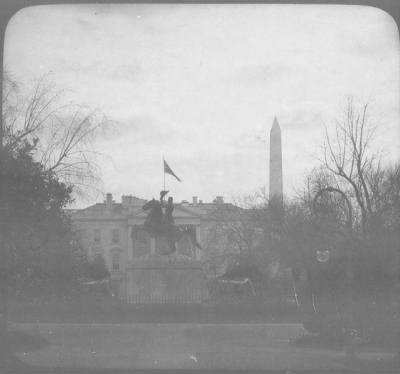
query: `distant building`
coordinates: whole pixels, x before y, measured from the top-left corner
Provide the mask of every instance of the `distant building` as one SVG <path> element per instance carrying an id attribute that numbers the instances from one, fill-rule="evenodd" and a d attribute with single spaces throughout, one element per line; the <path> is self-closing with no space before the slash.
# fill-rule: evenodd
<path id="1" fill-rule="evenodd" d="M 127 269 L 138 260 L 148 255 L 162 253 L 166 244 L 157 240 L 157 248 L 153 246 L 149 235 L 141 229 L 148 212 L 143 211 L 142 207 L 146 200 L 133 196 L 122 196 L 121 202 L 114 202 L 111 193 L 107 193 L 106 198 L 103 203 L 98 203 L 83 209 L 77 209 L 69 211 L 72 223 L 83 247 L 87 252 L 88 256 L 93 258 L 99 254 L 103 257 L 114 281 L 122 280 Z M 229 244 L 226 237 L 224 239 L 223 230 L 218 225 L 213 214 L 216 208 L 223 206 L 233 206 L 229 203 L 225 203 L 222 196 L 218 196 L 212 203 L 206 203 L 194 196 L 192 201 L 183 201 L 176 203 L 173 215 L 176 226 L 194 226 L 197 238 L 203 250 L 196 249 L 187 237 L 183 239 L 177 244 L 177 255 L 197 260 L 214 262 L 216 272 L 220 272 L 223 265 L 215 263 L 222 254 L 229 251 Z M 138 229 L 136 238 L 131 236 L 133 228 Z"/>
<path id="2" fill-rule="evenodd" d="M 69 214 L 73 225 L 80 238 L 80 242 L 90 258 L 101 255 L 104 259 L 118 292 L 126 293 L 122 286 L 129 270 L 133 269 L 144 257 L 165 253 L 166 241 L 151 239 L 149 235 L 141 229 L 148 213 L 141 209 L 147 200 L 133 196 L 122 196 L 121 202 L 115 202 L 111 193 L 107 193 L 104 202 L 95 204 L 84 209 L 70 210 Z M 221 207 L 231 210 L 242 209 L 225 202 L 222 196 L 217 196 L 211 203 L 206 203 L 194 196 L 191 201 L 175 202 L 173 216 L 177 226 L 194 226 L 197 239 L 203 250 L 196 249 L 188 238 L 182 239 L 177 246 L 177 256 L 195 261 L 202 261 L 214 276 L 221 275 L 226 269 L 227 259 L 237 252 L 237 247 L 230 238 L 223 223 L 217 219 L 214 213 Z M 281 132 L 276 117 L 270 132 L 270 197 L 283 197 L 282 167 Z M 134 229 L 135 235 L 131 235 Z"/>

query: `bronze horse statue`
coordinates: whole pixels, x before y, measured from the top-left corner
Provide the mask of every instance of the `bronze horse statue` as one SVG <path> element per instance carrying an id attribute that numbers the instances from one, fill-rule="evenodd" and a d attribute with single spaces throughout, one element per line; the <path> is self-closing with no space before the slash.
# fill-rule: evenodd
<path id="1" fill-rule="evenodd" d="M 175 224 L 172 216 L 173 206 L 173 199 L 170 197 L 167 204 L 165 214 L 163 214 L 163 198 L 168 191 L 161 191 L 161 197 L 159 201 L 154 198 L 146 203 L 142 208 L 145 211 L 149 211 L 144 223 L 144 230 L 149 233 L 153 238 L 160 237 L 166 237 L 167 239 L 170 250 L 170 254 L 176 252 L 176 243 L 180 241 L 184 236 L 188 236 L 195 247 L 201 249 L 201 247 L 197 240 L 195 228 L 191 226 L 186 226 L 180 227 Z"/>

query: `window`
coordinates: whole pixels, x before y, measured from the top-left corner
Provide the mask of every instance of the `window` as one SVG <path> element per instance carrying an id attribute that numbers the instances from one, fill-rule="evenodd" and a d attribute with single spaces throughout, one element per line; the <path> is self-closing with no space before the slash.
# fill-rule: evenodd
<path id="1" fill-rule="evenodd" d="M 85 229 L 80 229 L 76 231 L 76 238 L 77 242 L 81 243 L 80 244 L 84 243 L 84 242 L 86 238 L 87 233 Z"/>
<path id="2" fill-rule="evenodd" d="M 231 243 L 235 241 L 235 236 L 233 232 L 232 231 L 228 231 L 227 236 L 227 240 L 230 244 Z"/>
<path id="3" fill-rule="evenodd" d="M 95 229 L 94 232 L 94 240 L 97 244 L 98 243 L 101 241 L 101 230 L 99 229 Z"/>
<path id="4" fill-rule="evenodd" d="M 217 239 L 217 231 L 215 227 L 210 227 L 208 231 L 209 239 L 211 242 L 215 242 Z"/>
<path id="5" fill-rule="evenodd" d="M 120 254 L 118 253 L 113 253 L 112 256 L 112 270 L 115 271 L 119 271 L 120 269 Z"/>
<path id="6" fill-rule="evenodd" d="M 118 229 L 112 229 L 112 243 L 117 244 L 115 243 L 119 243 L 120 239 L 120 230 Z"/>

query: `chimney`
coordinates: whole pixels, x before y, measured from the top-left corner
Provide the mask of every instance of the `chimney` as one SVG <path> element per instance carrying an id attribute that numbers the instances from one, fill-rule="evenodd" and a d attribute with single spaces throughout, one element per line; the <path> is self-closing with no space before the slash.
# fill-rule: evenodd
<path id="1" fill-rule="evenodd" d="M 123 195 L 121 199 L 122 207 L 126 208 L 131 205 L 133 204 L 133 196 L 131 195 Z"/>
<path id="2" fill-rule="evenodd" d="M 112 194 L 111 193 L 107 193 L 106 195 L 105 206 L 106 204 L 106 209 L 107 211 L 111 211 L 112 209 L 113 202 L 112 198 Z"/>
<path id="3" fill-rule="evenodd" d="M 192 201 L 193 205 L 197 205 L 198 201 L 198 197 L 197 196 L 193 196 L 192 198 L 193 200 Z"/>
<path id="4" fill-rule="evenodd" d="M 223 198 L 223 196 L 217 196 L 215 200 L 217 204 L 222 204 L 224 203 Z"/>

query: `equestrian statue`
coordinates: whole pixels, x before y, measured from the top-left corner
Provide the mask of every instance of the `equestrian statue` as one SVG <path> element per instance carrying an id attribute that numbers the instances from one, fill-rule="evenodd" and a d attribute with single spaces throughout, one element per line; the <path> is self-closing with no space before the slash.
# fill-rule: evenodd
<path id="1" fill-rule="evenodd" d="M 174 219 L 172 214 L 174 209 L 173 198 L 169 197 L 167 202 L 164 201 L 164 197 L 168 194 L 169 191 L 162 190 L 160 193 L 160 200 L 153 199 L 147 202 L 142 208 L 145 211 L 149 211 L 144 223 L 144 230 L 150 234 L 152 238 L 165 237 L 167 240 L 170 250 L 169 255 L 177 251 L 176 243 L 180 241 L 184 236 L 188 236 L 195 247 L 201 249 L 201 247 L 197 240 L 195 228 L 192 226 L 182 226 L 182 227 L 175 225 Z M 165 208 L 165 214 L 163 211 Z"/>

